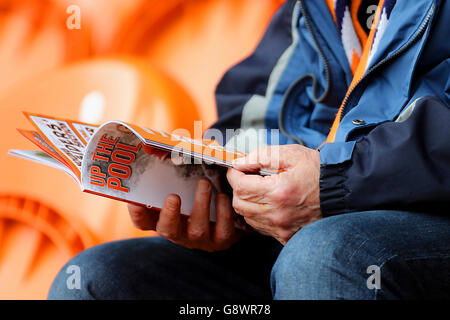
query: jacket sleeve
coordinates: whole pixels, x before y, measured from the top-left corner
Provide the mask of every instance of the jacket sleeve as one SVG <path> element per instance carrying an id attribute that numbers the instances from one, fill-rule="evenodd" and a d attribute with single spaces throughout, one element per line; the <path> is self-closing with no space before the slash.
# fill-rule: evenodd
<path id="1" fill-rule="evenodd" d="M 259 44 L 251 55 L 227 71 L 217 86 L 215 94 L 218 117 L 217 122 L 212 125 L 212 128 L 219 129 L 225 138 L 225 129 L 236 129 L 240 128 L 243 107 L 250 98 L 255 94 L 264 95 L 266 91 L 269 77 L 273 69 L 281 55 L 292 42 L 291 35 L 291 19 L 295 1 L 287 0 L 274 15 Z"/>
<path id="2" fill-rule="evenodd" d="M 405 108 L 396 119 L 380 124 L 354 143 L 350 159 L 340 164 L 321 165 L 320 189 L 321 207 L 324 216 L 334 215 L 343 213 L 381 209 L 388 209 L 443 214 L 449 216 L 450 208 L 450 59 L 448 42 L 443 41 L 448 30 L 449 4 L 442 1 L 438 17 L 433 23 L 427 42 L 415 67 L 415 75 L 408 93 L 409 98 Z"/>
<path id="3" fill-rule="evenodd" d="M 364 137 L 356 142 L 351 160 L 338 165 L 321 166 L 320 188 L 321 207 L 324 216 L 350 212 L 380 209 L 388 209 L 429 212 L 449 214 L 450 202 L 450 111 L 448 103 L 435 96 L 425 96 L 416 100 L 410 107 L 407 118 L 381 124 Z"/>

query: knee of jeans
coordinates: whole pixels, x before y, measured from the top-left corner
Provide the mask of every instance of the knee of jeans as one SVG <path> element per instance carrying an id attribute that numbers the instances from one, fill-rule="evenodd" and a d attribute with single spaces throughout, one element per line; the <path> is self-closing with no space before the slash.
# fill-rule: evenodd
<path id="1" fill-rule="evenodd" d="M 301 229 L 290 239 L 282 250 L 272 270 L 271 279 L 272 292 L 275 298 L 300 299 L 307 298 L 333 298 L 327 295 L 331 289 L 330 285 L 339 281 L 348 274 L 360 273 L 361 266 L 366 263 L 360 254 L 356 254 L 357 259 L 351 259 L 367 239 L 366 235 L 358 231 L 358 222 L 342 215 L 317 221 Z M 365 272 L 361 272 L 361 280 L 365 276 Z M 322 297 L 317 291 L 321 291 Z"/>
<path id="2" fill-rule="evenodd" d="M 86 263 L 89 264 L 89 260 L 84 258 L 85 254 L 83 251 L 66 263 L 55 277 L 49 291 L 47 299 L 52 300 L 85 300 L 94 299 L 89 292 L 87 284 L 90 281 L 85 276 L 81 277 L 83 273 L 90 274 L 90 273 L 83 272 L 86 268 Z"/>
<path id="3" fill-rule="evenodd" d="M 116 248 L 116 242 L 112 242 L 99 245 L 88 249 L 78 254 L 65 264 L 65 265 L 59 272 L 55 278 L 50 288 L 48 295 L 48 299 L 53 300 L 90 300 L 100 298 L 92 291 L 108 291 L 107 285 L 113 282 L 114 274 L 114 263 L 111 263 L 114 258 L 114 251 L 119 248 Z M 97 288 L 99 283 L 101 283 L 101 288 Z M 95 290 L 92 289 L 95 284 Z"/>

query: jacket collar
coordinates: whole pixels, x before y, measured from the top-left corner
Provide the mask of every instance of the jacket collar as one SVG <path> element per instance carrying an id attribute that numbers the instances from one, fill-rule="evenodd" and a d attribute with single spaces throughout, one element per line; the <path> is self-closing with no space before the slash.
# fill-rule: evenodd
<path id="1" fill-rule="evenodd" d="M 411 39 L 419 30 L 422 24 L 434 6 L 436 10 L 437 0 L 398 0 L 391 14 L 389 24 L 384 34 L 379 46 L 370 63 L 367 70 L 399 50 L 408 43 Z M 353 76 L 338 32 L 328 7 L 325 0 L 303 0 L 302 2 L 305 6 L 315 27 L 318 31 L 334 55 L 344 71 L 347 78 L 351 80 Z"/>
<path id="2" fill-rule="evenodd" d="M 433 13 L 432 10 L 436 10 L 436 0 L 417 0 L 413 1 L 407 0 L 398 0 L 391 14 L 389 23 L 384 33 L 379 46 L 373 57 L 368 69 L 386 58 L 394 54 L 407 44 L 420 30 L 419 30 L 429 14 Z"/>

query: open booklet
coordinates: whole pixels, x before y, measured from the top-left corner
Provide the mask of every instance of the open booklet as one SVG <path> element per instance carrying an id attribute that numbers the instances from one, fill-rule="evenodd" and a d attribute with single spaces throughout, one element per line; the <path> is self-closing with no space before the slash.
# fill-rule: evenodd
<path id="1" fill-rule="evenodd" d="M 181 213 L 188 215 L 193 204 L 196 182 L 202 177 L 207 177 L 213 184 L 213 194 L 221 190 L 221 178 L 225 167 L 232 167 L 232 160 L 247 154 L 224 148 L 211 140 L 199 141 L 184 137 L 119 121 L 110 121 L 100 126 L 30 113 L 24 113 L 37 131 L 17 129 L 25 137 L 42 150 L 40 151 L 18 150 L 10 150 L 8 154 L 40 163 L 62 170 L 74 178 L 80 186 L 82 191 L 114 199 L 161 209 L 167 195 L 173 193 L 181 197 Z M 211 220 L 215 221 L 214 199 L 211 208 Z M 265 171 L 260 174 L 271 174 L 275 172 Z"/>

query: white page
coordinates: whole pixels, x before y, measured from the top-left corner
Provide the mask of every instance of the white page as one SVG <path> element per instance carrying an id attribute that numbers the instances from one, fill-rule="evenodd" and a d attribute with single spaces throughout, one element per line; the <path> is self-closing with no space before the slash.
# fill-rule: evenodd
<path id="1" fill-rule="evenodd" d="M 68 174 L 72 177 L 80 184 L 75 174 L 67 167 L 63 164 L 46 153 L 42 151 L 32 150 L 19 150 L 13 149 L 8 151 L 8 154 L 17 157 L 24 159 L 33 161 L 42 164 L 61 170 Z"/>

